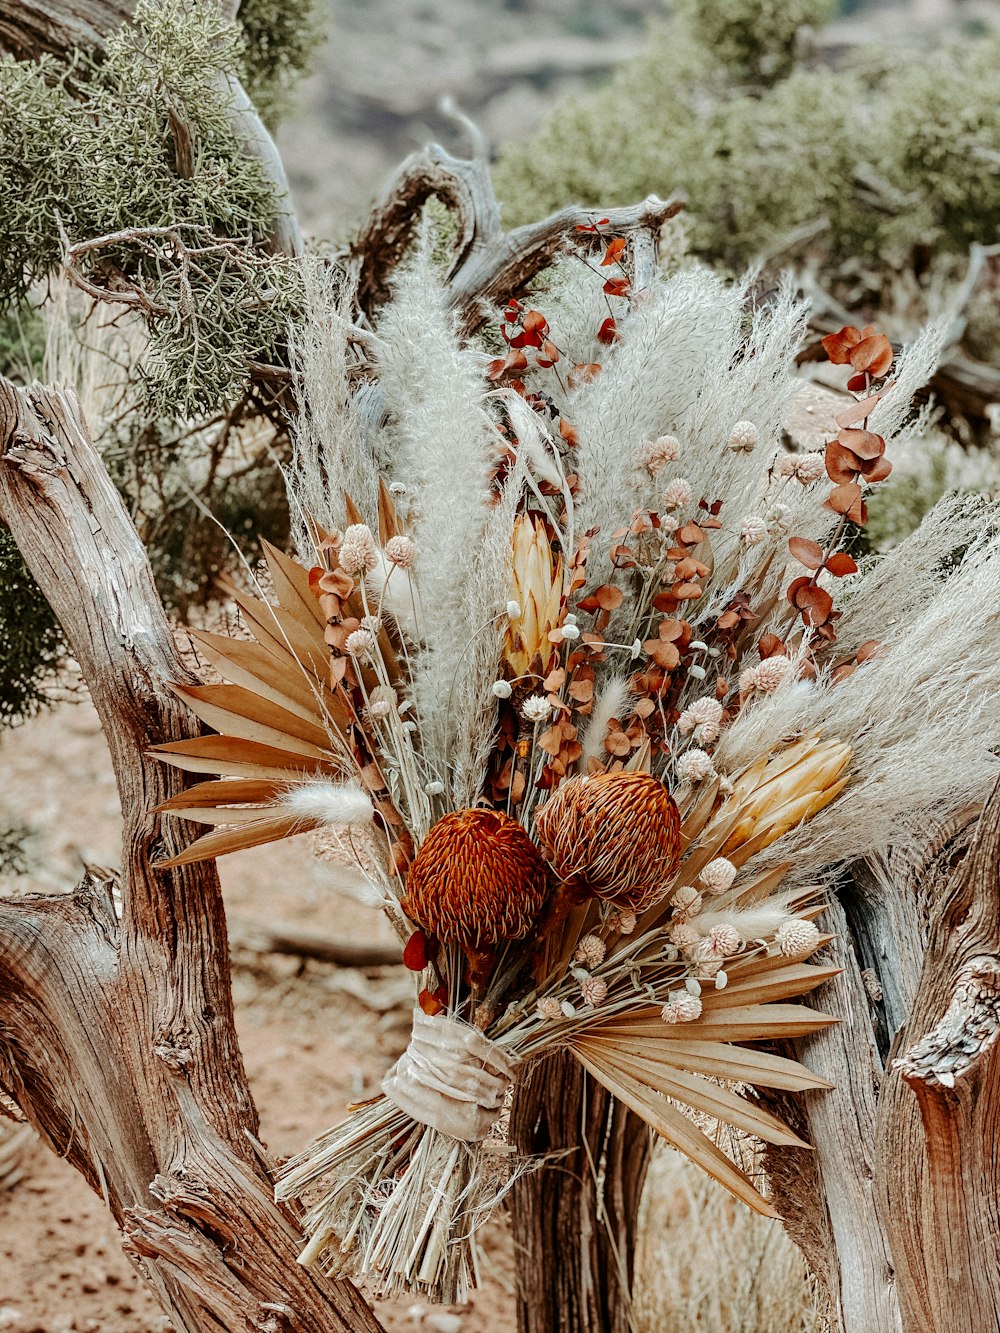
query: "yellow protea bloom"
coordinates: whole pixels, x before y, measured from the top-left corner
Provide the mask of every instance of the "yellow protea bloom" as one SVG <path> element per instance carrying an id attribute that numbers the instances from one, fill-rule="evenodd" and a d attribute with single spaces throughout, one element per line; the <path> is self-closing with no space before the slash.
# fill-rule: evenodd
<path id="1" fill-rule="evenodd" d="M 505 640 L 504 656 L 515 676 L 525 675 L 536 653 L 540 655 L 543 673 L 548 670 L 555 648 L 547 636 L 559 624 L 562 598 L 562 564 L 560 559 L 555 559 L 542 521 L 530 515 L 519 515 L 514 523 L 511 582 L 508 600 L 517 603 L 519 614 L 511 617 Z"/>
<path id="2" fill-rule="evenodd" d="M 823 739 L 818 733 L 799 740 L 772 758 L 755 763 L 737 779 L 723 814 L 739 810 L 739 816 L 723 847 L 723 854 L 729 854 L 753 839 L 761 839 L 758 845 L 760 849 L 768 846 L 799 823 L 811 818 L 837 797 L 850 780 L 843 775 L 852 755 L 851 747 L 838 739 Z"/>

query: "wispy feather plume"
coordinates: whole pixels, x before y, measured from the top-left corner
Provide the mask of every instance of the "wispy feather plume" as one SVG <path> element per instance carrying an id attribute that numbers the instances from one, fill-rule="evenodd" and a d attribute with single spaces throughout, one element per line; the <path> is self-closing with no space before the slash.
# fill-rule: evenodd
<path id="1" fill-rule="evenodd" d="M 468 596 L 469 572 L 487 527 L 490 470 L 499 446 L 495 426 L 486 409 L 482 358 L 460 344 L 453 314 L 425 249 L 421 248 L 397 281 L 395 295 L 379 323 L 378 366 L 386 410 L 390 415 L 394 474 L 407 488 L 412 501 L 411 531 L 416 543 L 424 649 L 414 663 L 413 692 L 424 755 L 440 780 L 444 778 L 448 760 L 449 708 L 456 698 L 464 698 L 472 661 L 478 660 L 477 633 L 502 604 L 503 587 L 492 589 L 492 603 L 473 604 Z"/>

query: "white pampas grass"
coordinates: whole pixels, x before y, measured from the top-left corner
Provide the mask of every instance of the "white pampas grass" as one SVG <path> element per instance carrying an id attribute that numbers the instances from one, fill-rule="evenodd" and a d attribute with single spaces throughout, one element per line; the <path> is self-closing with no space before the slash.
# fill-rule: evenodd
<path id="1" fill-rule="evenodd" d="M 459 675 L 468 673 L 467 653 L 496 602 L 502 606 L 504 587 L 490 588 L 487 602 L 469 605 L 469 573 L 484 537 L 488 516 L 488 474 L 498 452 L 499 436 L 484 406 L 487 389 L 481 357 L 459 344 L 453 315 L 426 249 L 422 247 L 398 278 L 393 301 L 386 307 L 378 326 L 378 366 L 385 407 L 393 422 L 389 433 L 395 473 L 414 495 L 411 531 L 419 552 L 423 650 L 414 661 L 413 690 L 423 753 L 437 773 L 446 767 L 449 726 L 448 711 Z"/>
<path id="2" fill-rule="evenodd" d="M 901 598 L 901 616 L 889 616 L 881 631 L 886 651 L 868 660 L 844 684 L 834 685 L 826 678 L 780 690 L 746 707 L 724 734 L 715 758 L 722 771 L 734 772 L 759 755 L 779 749 L 786 737 L 815 729 L 852 745 L 851 781 L 835 803 L 761 854 L 761 860 L 792 859 L 796 875 L 862 856 L 883 854 L 890 845 L 909 856 L 965 805 L 982 797 L 1000 771 L 994 750 L 1000 740 L 994 702 L 1000 690 L 1000 657 L 996 649 L 995 607 L 1000 603 L 1000 544 L 993 507 L 981 522 L 981 534 L 950 573 L 938 567 L 937 594 L 916 601 Z M 947 502 L 924 522 L 932 526 L 956 513 L 954 502 Z"/>
<path id="3" fill-rule="evenodd" d="M 305 288 L 305 317 L 290 330 L 290 351 L 295 372 L 299 411 L 295 425 L 295 453 L 285 474 L 297 544 L 307 563 L 315 563 L 305 519 L 309 515 L 326 528 L 342 528 L 345 524 L 344 495 L 348 493 L 368 520 L 373 522 L 377 511 L 376 429 L 379 406 L 356 392 L 348 371 L 355 358 L 352 348 L 353 326 L 348 313 L 352 307 L 354 290 L 342 288 L 342 280 L 326 262 L 304 263 L 302 269 Z M 365 414 L 366 401 L 373 407 L 373 415 Z"/>
<path id="4" fill-rule="evenodd" d="M 587 773 L 591 759 L 603 764 L 609 756 L 604 743 L 607 735 L 609 722 L 613 719 L 620 719 L 625 715 L 630 691 L 627 678 L 613 676 L 606 680 L 599 688 L 593 710 L 580 737 L 583 753 L 579 761 L 580 772 Z"/>
<path id="5" fill-rule="evenodd" d="M 452 798 L 458 807 L 474 804 L 481 790 L 487 761 L 496 736 L 497 715 L 492 687 L 499 674 L 504 629 L 506 598 L 511 579 L 514 523 L 524 483 L 524 463 L 517 464 L 508 477 L 499 502 L 489 513 L 477 550 L 470 554 L 462 592 L 463 623 L 476 627 L 455 670 L 444 723 L 449 726 L 452 742 L 448 755 Z"/>
<path id="6" fill-rule="evenodd" d="M 899 432 L 909 417 L 914 393 L 928 382 L 936 367 L 948 328 L 947 320 L 928 325 L 911 345 L 903 350 L 897 360 L 893 386 L 876 405 L 868 420 L 868 429 L 890 440 Z"/>
<path id="7" fill-rule="evenodd" d="M 343 828 L 372 822 L 375 812 L 370 798 L 357 782 L 338 783 L 312 782 L 289 788 L 280 798 L 280 804 L 289 814 L 305 822 L 318 823 L 333 828 Z"/>

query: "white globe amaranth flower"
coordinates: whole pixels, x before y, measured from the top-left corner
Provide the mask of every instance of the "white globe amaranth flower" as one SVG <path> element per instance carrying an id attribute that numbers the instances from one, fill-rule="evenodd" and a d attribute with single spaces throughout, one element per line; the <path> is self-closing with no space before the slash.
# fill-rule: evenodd
<path id="1" fill-rule="evenodd" d="M 798 458 L 797 455 L 785 452 L 783 452 L 778 455 L 775 466 L 778 475 L 783 479 L 791 479 L 795 474 L 795 469 Z"/>
<path id="2" fill-rule="evenodd" d="M 766 520 L 758 516 L 750 515 L 743 520 L 740 531 L 740 538 L 743 543 L 749 546 L 753 546 L 761 543 L 767 538 L 769 530 Z"/>
<path id="3" fill-rule="evenodd" d="M 706 891 L 711 894 L 721 894 L 731 887 L 736 878 L 737 870 L 731 861 L 723 857 L 717 857 L 708 863 L 703 869 L 700 876 L 700 881 Z"/>
<path id="4" fill-rule="evenodd" d="M 671 943 L 684 950 L 693 949 L 699 944 L 701 937 L 697 929 L 685 921 L 681 921 L 671 927 L 668 937 Z"/>
<path id="5" fill-rule="evenodd" d="M 370 654 L 375 644 L 375 640 L 370 630 L 366 628 L 359 628 L 348 635 L 345 644 L 346 651 L 351 657 L 361 658 Z"/>
<path id="6" fill-rule="evenodd" d="M 642 459 L 643 465 L 652 478 L 658 477 L 667 463 L 674 461 L 680 456 L 680 443 L 674 436 L 664 435 L 655 440 L 646 442 L 642 448 Z"/>
<path id="7" fill-rule="evenodd" d="M 692 501 L 692 491 L 689 483 L 686 479 L 678 478 L 668 483 L 662 495 L 662 506 L 668 511 L 685 509 L 689 507 Z"/>
<path id="8" fill-rule="evenodd" d="M 824 454 L 817 452 L 812 452 L 794 457 L 793 476 L 803 485 L 811 484 L 819 480 L 826 475 L 826 468 Z"/>
<path id="9" fill-rule="evenodd" d="M 777 654 L 763 660 L 755 670 L 755 679 L 756 687 L 763 692 L 769 694 L 777 690 L 787 677 L 793 665 L 789 659 L 781 654 Z"/>
<path id="10" fill-rule="evenodd" d="M 361 627 L 369 631 L 373 636 L 377 636 L 381 632 L 382 624 L 378 617 L 374 615 L 367 615 L 361 618 Z"/>
<path id="11" fill-rule="evenodd" d="M 416 557 L 416 544 L 410 536 L 400 534 L 392 537 L 385 543 L 384 552 L 387 559 L 395 565 L 403 569 L 410 569 L 414 566 Z"/>
<path id="12" fill-rule="evenodd" d="M 736 927 L 728 923 L 721 923 L 712 927 L 708 936 L 708 941 L 715 955 L 725 958 L 730 957 L 742 951 L 745 947 L 745 940 Z"/>
<path id="13" fill-rule="evenodd" d="M 702 909 L 702 896 L 693 885 L 683 885 L 676 890 L 671 900 L 676 920 L 683 920 L 695 915 Z"/>
<path id="14" fill-rule="evenodd" d="M 740 420 L 732 427 L 728 447 L 735 452 L 752 452 L 759 440 L 759 433 L 755 424 L 748 420 Z"/>
<path id="15" fill-rule="evenodd" d="M 353 575 L 361 575 L 369 573 L 378 566 L 378 548 L 374 537 L 369 527 L 364 524 L 352 524 L 346 530 L 338 555 L 340 566 L 347 573 Z"/>
<path id="16" fill-rule="evenodd" d="M 718 727 L 723 716 L 723 704 L 713 696 L 705 696 L 696 700 L 682 711 L 677 723 L 679 731 L 684 735 L 690 734 L 697 728 Z"/>
<path id="17" fill-rule="evenodd" d="M 701 748 L 694 747 L 685 752 L 676 762 L 675 769 L 678 780 L 696 783 L 706 780 L 716 772 L 711 756 Z"/>
<path id="18" fill-rule="evenodd" d="M 699 997 L 684 990 L 671 992 L 667 1003 L 663 1007 L 660 1014 L 662 1021 L 668 1024 L 674 1024 L 695 1021 L 702 1015 L 702 1002 Z"/>
<path id="19" fill-rule="evenodd" d="M 791 958 L 803 956 L 815 950 L 821 938 L 821 933 L 812 921 L 802 919 L 795 919 L 784 922 L 775 934 L 775 942 L 783 955 Z"/>
<path id="20" fill-rule="evenodd" d="M 626 936 L 630 935 L 635 931 L 637 924 L 637 918 L 634 912 L 623 911 L 618 913 L 612 920 L 612 924 L 619 933 Z"/>
<path id="21" fill-rule="evenodd" d="M 539 999 L 536 1006 L 536 1011 L 541 1018 L 551 1022 L 559 1021 L 563 1016 L 562 1008 L 558 1000 L 551 996 Z"/>
<path id="22" fill-rule="evenodd" d="M 533 695 L 526 698 L 521 706 L 522 716 L 528 721 L 535 724 L 545 721 L 552 711 L 552 706 L 544 695 Z"/>
<path id="23" fill-rule="evenodd" d="M 750 693 L 757 688 L 757 668 L 746 668 L 740 673 L 739 680 L 739 691 L 741 695 Z"/>
<path id="24" fill-rule="evenodd" d="M 606 954 L 606 945 L 600 937 L 591 933 L 581 939 L 574 954 L 574 959 L 588 968 L 592 969 L 604 961 Z"/>
<path id="25" fill-rule="evenodd" d="M 792 520 L 790 507 L 780 502 L 772 506 L 767 515 L 767 522 L 769 530 L 784 533 L 790 529 Z"/>
<path id="26" fill-rule="evenodd" d="M 580 993 L 586 1004 L 596 1007 L 603 1003 L 607 997 L 608 989 L 607 983 L 603 978 L 595 977 L 588 977 L 580 984 Z"/>

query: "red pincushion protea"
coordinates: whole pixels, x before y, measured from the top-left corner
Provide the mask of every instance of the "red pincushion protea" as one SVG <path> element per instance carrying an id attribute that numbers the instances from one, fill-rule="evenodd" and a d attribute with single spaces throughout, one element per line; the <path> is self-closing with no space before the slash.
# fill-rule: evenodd
<path id="1" fill-rule="evenodd" d="M 556 876 L 630 912 L 642 912 L 666 893 L 677 871 L 680 855 L 680 820 L 678 810 L 665 784 L 645 773 L 613 773 L 567 779 L 535 816 L 535 827 L 540 844 Z"/>
<path id="2" fill-rule="evenodd" d="M 547 872 L 543 858 L 519 822 L 502 813 L 482 808 L 461 810 L 444 816 L 430 829 L 408 871 L 403 909 L 412 921 L 445 944 L 457 943 L 468 951 L 486 950 L 504 940 L 522 939 L 529 932 L 547 897 Z"/>

